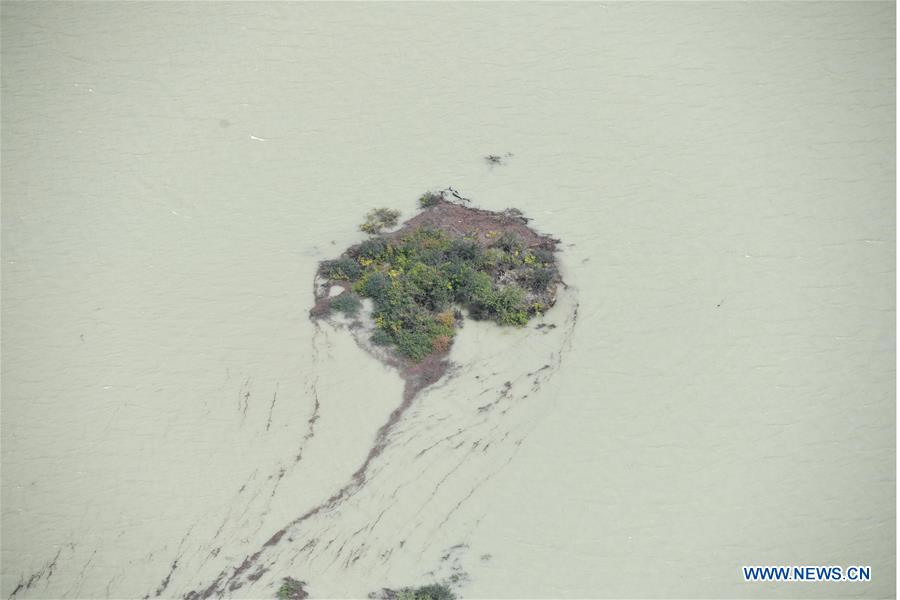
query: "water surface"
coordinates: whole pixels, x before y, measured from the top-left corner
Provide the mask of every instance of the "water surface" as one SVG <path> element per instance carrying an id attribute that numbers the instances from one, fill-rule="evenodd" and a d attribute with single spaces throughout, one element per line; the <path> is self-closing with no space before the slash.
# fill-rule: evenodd
<path id="1" fill-rule="evenodd" d="M 271 597 L 283 575 L 308 581 L 314 597 L 360 597 L 372 590 L 467 574 L 458 593 L 471 598 L 894 596 L 895 456 L 894 4 L 886 3 L 331 4 L 267 3 L 6 3 L 2 7 L 2 593 L 5 597 L 76 598 L 176 597 L 203 590 L 239 597 Z M 403 393 L 400 377 L 358 349 L 347 332 L 308 321 L 315 266 L 361 238 L 355 224 L 373 206 L 395 206 L 411 217 L 420 192 L 451 185 L 488 210 L 517 206 L 537 230 L 560 237 L 567 291 L 546 319 L 557 328 L 509 330 L 469 323 L 452 351 L 459 368 L 410 406 L 359 488 L 329 503 L 350 482 Z M 870 584 L 750 585 L 739 577 L 742 564 L 862 564 L 874 567 Z M 489 165 L 483 155 L 509 153 L 505 166 Z M 234 570 L 255 554 L 253 565 L 232 581 Z"/>

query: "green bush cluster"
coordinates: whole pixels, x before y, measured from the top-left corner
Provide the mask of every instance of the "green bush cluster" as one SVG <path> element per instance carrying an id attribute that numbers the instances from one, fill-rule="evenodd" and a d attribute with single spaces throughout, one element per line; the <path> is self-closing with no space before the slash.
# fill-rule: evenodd
<path id="1" fill-rule="evenodd" d="M 352 281 L 357 279 L 362 272 L 362 268 L 358 262 L 351 258 L 346 257 L 335 260 L 323 261 L 321 269 L 323 275 L 329 279 L 334 280 L 345 280 Z"/>
<path id="2" fill-rule="evenodd" d="M 349 316 L 353 316 L 357 314 L 361 306 L 360 298 L 355 294 L 351 292 L 345 292 L 330 301 L 329 305 L 331 309 L 345 314 Z"/>
<path id="3" fill-rule="evenodd" d="M 454 306 L 465 307 L 473 318 L 494 321 L 501 325 L 522 326 L 533 316 L 546 308 L 540 303 L 528 304 L 526 289 L 539 294 L 553 283 L 556 274 L 552 253 L 543 254 L 530 250 L 519 236 L 509 233 L 500 234 L 490 247 L 484 248 L 471 237 L 453 238 L 440 229 L 421 227 L 398 239 L 374 237 L 351 249 L 346 257 L 323 263 L 321 272 L 330 279 L 352 281 L 354 293 L 373 300 L 377 330 L 372 340 L 376 344 L 394 346 L 400 354 L 417 361 L 434 352 L 447 349 L 455 331 Z M 347 303 L 345 313 L 358 308 L 358 299 L 345 294 L 332 301 L 332 307 L 343 311 L 335 303 Z M 355 300 L 356 308 L 349 306 Z"/>
<path id="4" fill-rule="evenodd" d="M 397 591 L 396 600 L 456 600 L 456 596 L 448 586 L 443 584 L 432 584 L 415 588 L 404 588 Z"/>
<path id="5" fill-rule="evenodd" d="M 397 224 L 400 214 L 398 210 L 383 208 L 379 208 L 371 211 L 366 215 L 366 221 L 359 226 L 360 231 L 372 234 L 379 234 L 385 229 L 393 228 Z"/>
<path id="6" fill-rule="evenodd" d="M 428 191 L 419 199 L 419 203 L 422 208 L 428 208 L 435 205 L 439 203 L 443 198 L 442 194 L 432 192 Z"/>
<path id="7" fill-rule="evenodd" d="M 305 589 L 306 582 L 297 580 L 290 577 L 285 577 L 282 584 L 277 592 L 277 596 L 278 600 L 303 600 L 307 599 L 309 594 Z"/>

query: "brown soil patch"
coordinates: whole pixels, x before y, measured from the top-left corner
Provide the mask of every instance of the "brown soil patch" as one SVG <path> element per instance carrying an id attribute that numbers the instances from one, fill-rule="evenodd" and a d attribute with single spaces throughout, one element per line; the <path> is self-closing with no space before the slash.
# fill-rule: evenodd
<path id="1" fill-rule="evenodd" d="M 539 234 L 528 226 L 528 220 L 515 210 L 496 212 L 473 208 L 442 199 L 438 203 L 406 221 L 400 229 L 388 235 L 392 237 L 401 237 L 422 226 L 430 226 L 444 231 L 455 237 L 471 235 L 482 245 L 486 247 L 495 241 L 497 236 L 507 232 L 518 234 L 530 248 L 541 247 L 554 251 L 559 240 Z"/>

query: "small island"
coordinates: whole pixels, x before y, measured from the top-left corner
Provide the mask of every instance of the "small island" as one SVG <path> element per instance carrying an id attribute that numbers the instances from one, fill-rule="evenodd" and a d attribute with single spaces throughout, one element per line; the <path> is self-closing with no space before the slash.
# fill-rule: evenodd
<path id="1" fill-rule="evenodd" d="M 448 366 L 446 359 L 457 331 L 465 319 L 490 320 L 501 326 L 522 327 L 555 304 L 557 287 L 561 282 L 556 256 L 558 240 L 535 232 L 518 209 L 495 212 L 472 208 L 457 193 L 428 192 L 419 199 L 421 211 L 392 232 L 384 231 L 396 227 L 400 212 L 382 208 L 371 211 L 359 228 L 371 237 L 347 249 L 338 259 L 323 261 L 317 271 L 312 319 L 343 314 L 360 343 L 383 361 L 397 367 L 407 383 L 407 397 L 440 378 Z M 362 311 L 363 299 L 372 300 L 371 311 Z"/>

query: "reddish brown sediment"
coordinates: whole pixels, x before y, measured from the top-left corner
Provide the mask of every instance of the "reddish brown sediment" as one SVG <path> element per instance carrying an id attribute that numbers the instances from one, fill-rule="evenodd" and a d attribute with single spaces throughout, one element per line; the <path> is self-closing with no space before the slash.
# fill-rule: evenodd
<path id="1" fill-rule="evenodd" d="M 470 207 L 441 199 L 434 205 L 406 221 L 400 229 L 387 235 L 392 238 L 399 238 L 422 226 L 432 227 L 444 231 L 453 237 L 470 236 L 485 248 L 495 241 L 496 236 L 505 233 L 514 233 L 521 237 L 529 248 L 541 247 L 553 251 L 560 240 L 536 232 L 528 226 L 528 220 L 513 208 L 503 212 L 495 212 Z"/>

